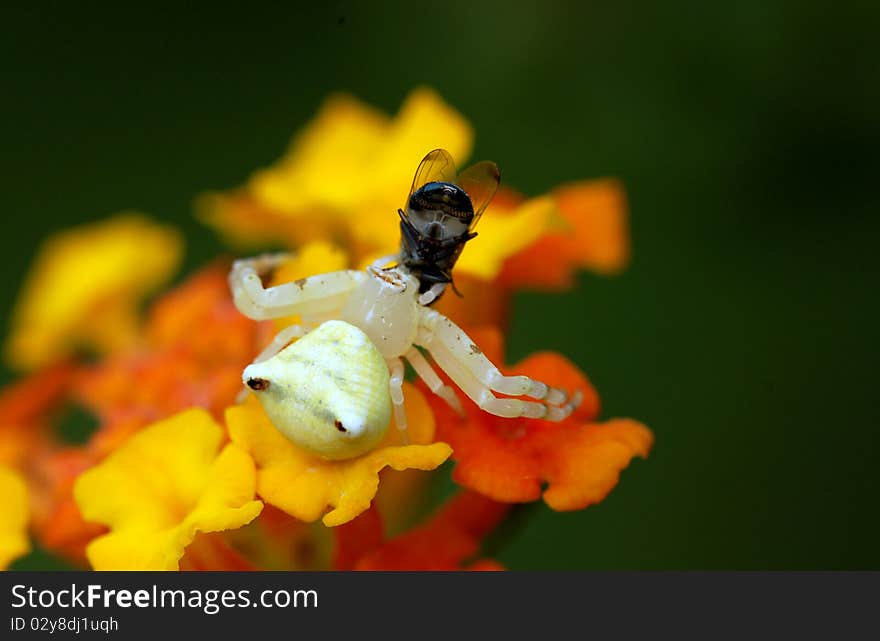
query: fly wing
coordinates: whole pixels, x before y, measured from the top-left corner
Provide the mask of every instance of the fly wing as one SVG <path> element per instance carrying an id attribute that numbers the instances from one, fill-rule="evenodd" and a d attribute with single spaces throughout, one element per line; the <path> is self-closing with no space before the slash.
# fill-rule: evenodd
<path id="1" fill-rule="evenodd" d="M 417 168 L 407 201 L 420 188 L 426 184 L 432 182 L 443 182 L 454 183 L 456 176 L 456 170 L 454 161 L 451 155 L 445 149 L 436 149 L 431 151 L 426 155 Z"/>
<path id="2" fill-rule="evenodd" d="M 488 161 L 483 161 L 475 164 L 459 174 L 456 182 L 469 196 L 474 209 L 474 216 L 469 227 L 473 229 L 483 212 L 494 196 L 500 184 L 501 176 L 500 170 L 494 162 Z"/>

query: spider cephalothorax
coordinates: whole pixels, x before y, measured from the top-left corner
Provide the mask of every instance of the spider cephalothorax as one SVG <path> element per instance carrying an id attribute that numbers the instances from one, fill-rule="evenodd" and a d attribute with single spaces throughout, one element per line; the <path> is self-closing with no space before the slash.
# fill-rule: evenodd
<path id="1" fill-rule="evenodd" d="M 323 457 L 333 459 L 354 457 L 376 446 L 388 425 L 391 406 L 398 429 L 407 429 L 403 403 L 404 359 L 433 391 L 460 412 L 460 402 L 453 389 L 443 383 L 419 348 L 426 350 L 452 381 L 483 410 L 502 417 L 525 417 L 559 421 L 567 417 L 581 400 L 578 392 L 569 401 L 567 393 L 525 376 L 505 376 L 487 359 L 465 332 L 449 319 L 429 307 L 451 279 L 436 279 L 426 273 L 433 267 L 447 276 L 479 213 L 474 212 L 467 223 L 455 215 L 467 202 L 453 190 L 415 187 L 428 160 L 449 155 L 438 150 L 429 154 L 420 166 L 409 200 L 422 189 L 414 204 L 432 204 L 401 215 L 402 222 L 420 231 L 413 248 L 423 249 L 429 240 L 456 241 L 458 251 L 445 257 L 446 264 L 412 263 L 414 254 L 407 254 L 405 236 L 401 256 L 382 258 L 364 271 L 343 270 L 266 288 L 262 279 L 287 257 L 282 253 L 234 262 L 229 283 L 238 309 L 248 317 L 259 320 L 299 315 L 301 323 L 283 329 L 243 373 L 243 382 L 256 393 L 274 425 L 298 444 Z M 458 180 L 463 185 L 470 184 L 465 172 Z M 400 262 L 396 267 L 383 267 L 391 260 Z M 474 194 L 464 192 L 469 204 Z M 448 203 L 440 197 L 441 190 L 447 195 Z"/>

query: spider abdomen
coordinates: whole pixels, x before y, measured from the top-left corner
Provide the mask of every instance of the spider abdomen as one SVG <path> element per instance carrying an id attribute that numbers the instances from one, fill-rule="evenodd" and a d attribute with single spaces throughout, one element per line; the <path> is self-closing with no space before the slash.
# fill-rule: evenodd
<path id="1" fill-rule="evenodd" d="M 388 366 L 374 344 L 363 331 L 344 321 L 330 320 L 268 360 L 248 366 L 243 373 L 243 380 L 256 394 L 268 416 L 276 428 L 297 444 L 325 459 L 337 460 L 355 457 L 373 449 L 385 436 L 391 417 Z"/>

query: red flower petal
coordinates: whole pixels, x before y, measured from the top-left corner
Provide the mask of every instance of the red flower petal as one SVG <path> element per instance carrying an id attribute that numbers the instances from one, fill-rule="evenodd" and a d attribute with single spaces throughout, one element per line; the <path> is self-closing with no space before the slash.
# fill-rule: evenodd
<path id="1" fill-rule="evenodd" d="M 481 570 L 502 569 L 500 565 L 492 561 L 483 560 L 467 565 L 479 552 L 481 540 L 499 524 L 509 510 L 509 506 L 489 499 L 476 493 L 464 491 L 460 493 L 447 502 L 428 522 L 389 541 L 360 560 L 355 567 L 360 570 L 409 571 L 417 570 L 444 571 L 467 569 Z"/>
<path id="2" fill-rule="evenodd" d="M 383 528 L 381 518 L 377 509 L 374 505 L 354 519 L 332 529 L 335 537 L 335 547 L 333 557 L 333 567 L 337 570 L 354 570 L 358 560 L 381 546 L 383 537 Z"/>

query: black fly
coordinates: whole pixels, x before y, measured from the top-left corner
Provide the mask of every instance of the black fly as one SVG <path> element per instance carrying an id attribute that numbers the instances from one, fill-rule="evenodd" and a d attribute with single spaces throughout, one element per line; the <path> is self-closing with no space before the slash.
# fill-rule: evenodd
<path id="1" fill-rule="evenodd" d="M 487 161 L 480 162 L 457 175 L 454 162 L 450 154 L 441 148 L 427 153 L 417 169 L 407 201 L 405 210 L 399 210 L 401 235 L 400 261 L 420 282 L 420 293 L 426 292 L 434 286 L 452 283 L 451 271 L 466 242 L 478 235 L 472 230 L 500 185 L 500 171 L 495 163 Z"/>

